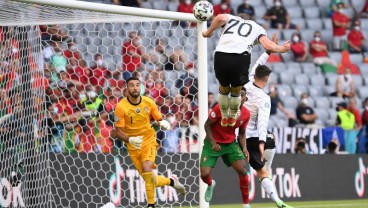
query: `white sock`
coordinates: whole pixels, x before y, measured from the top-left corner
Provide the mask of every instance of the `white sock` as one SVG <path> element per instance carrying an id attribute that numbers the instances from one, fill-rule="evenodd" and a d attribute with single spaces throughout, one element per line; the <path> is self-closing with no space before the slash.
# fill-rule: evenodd
<path id="1" fill-rule="evenodd" d="M 231 95 L 229 101 L 230 113 L 229 117 L 232 118 L 236 118 L 236 115 L 240 107 L 241 102 L 241 98 L 238 94 L 238 96 Z"/>
<path id="2" fill-rule="evenodd" d="M 227 118 L 228 116 L 229 103 L 229 99 L 228 95 L 224 95 L 219 93 L 218 96 L 218 102 L 221 112 L 223 118 Z"/>
<path id="3" fill-rule="evenodd" d="M 249 208 L 249 204 L 243 204 L 243 208 Z"/>
<path id="4" fill-rule="evenodd" d="M 270 178 L 263 178 L 261 182 L 261 186 L 265 189 L 266 192 L 275 203 L 277 201 L 281 199 L 279 198 L 275 188 L 273 185 L 273 184 Z"/>
<path id="5" fill-rule="evenodd" d="M 266 159 L 265 166 L 266 168 L 270 178 L 272 179 L 272 170 L 271 168 L 274 156 L 276 152 L 276 149 L 274 148 L 272 149 L 266 149 L 265 152 L 265 161 Z"/>

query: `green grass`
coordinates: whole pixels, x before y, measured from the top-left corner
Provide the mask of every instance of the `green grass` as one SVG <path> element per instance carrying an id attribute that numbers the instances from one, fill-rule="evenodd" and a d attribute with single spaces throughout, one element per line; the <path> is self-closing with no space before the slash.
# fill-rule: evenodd
<path id="1" fill-rule="evenodd" d="M 293 202 L 288 202 L 287 204 L 296 208 L 368 208 L 368 199 L 362 199 L 358 200 L 345 200 L 337 201 L 339 200 L 333 201 L 313 201 Z M 251 208 L 275 208 L 276 206 L 272 203 L 251 203 Z M 242 208 L 242 204 L 225 204 L 223 205 L 210 205 L 210 208 Z M 188 207 L 183 207 L 186 208 Z"/>

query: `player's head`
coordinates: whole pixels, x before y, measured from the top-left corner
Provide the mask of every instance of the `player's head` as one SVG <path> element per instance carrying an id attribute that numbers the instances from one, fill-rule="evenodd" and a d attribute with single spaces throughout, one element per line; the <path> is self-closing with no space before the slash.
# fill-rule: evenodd
<path id="1" fill-rule="evenodd" d="M 128 96 L 135 98 L 138 98 L 140 95 L 140 82 L 139 78 L 135 77 L 131 77 L 126 81 L 127 89 Z"/>
<path id="2" fill-rule="evenodd" d="M 245 20 L 252 20 L 252 16 L 248 14 L 244 13 L 240 13 L 238 16 Z"/>
<path id="3" fill-rule="evenodd" d="M 246 92 L 246 88 L 242 87 L 241 90 L 240 94 L 241 96 L 241 105 L 240 105 L 241 107 L 244 103 L 245 102 L 247 101 Z"/>
<path id="4" fill-rule="evenodd" d="M 260 82 L 262 82 L 267 83 L 269 76 L 271 73 L 272 72 L 270 68 L 265 65 L 260 65 L 256 68 L 255 77 L 254 75 L 255 81 Z"/>

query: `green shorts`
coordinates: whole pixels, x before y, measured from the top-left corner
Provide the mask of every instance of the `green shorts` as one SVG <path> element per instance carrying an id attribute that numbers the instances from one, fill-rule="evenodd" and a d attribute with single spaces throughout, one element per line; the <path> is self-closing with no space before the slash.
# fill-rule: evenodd
<path id="1" fill-rule="evenodd" d="M 219 144 L 221 148 L 221 150 L 217 152 L 213 150 L 212 151 L 212 146 L 208 139 L 204 139 L 204 146 L 203 146 L 201 158 L 200 163 L 200 167 L 215 167 L 216 162 L 218 157 L 222 157 L 223 160 L 227 167 L 229 167 L 236 161 L 241 160 L 245 160 L 245 157 L 240 147 L 236 141 L 232 143 L 228 144 Z"/>

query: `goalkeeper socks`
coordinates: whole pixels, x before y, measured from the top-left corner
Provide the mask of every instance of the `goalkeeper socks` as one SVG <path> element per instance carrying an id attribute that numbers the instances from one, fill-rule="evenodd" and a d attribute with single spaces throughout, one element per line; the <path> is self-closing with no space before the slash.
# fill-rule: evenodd
<path id="1" fill-rule="evenodd" d="M 241 98 L 238 93 L 237 95 L 236 93 L 236 95 L 232 94 L 229 100 L 230 113 L 229 117 L 232 118 L 236 119 L 236 116 L 238 111 L 240 107 L 241 102 Z"/>
<path id="2" fill-rule="evenodd" d="M 155 196 L 155 177 L 153 173 L 154 172 L 144 172 L 143 171 L 142 176 L 145 182 L 146 193 L 148 204 L 154 204 L 155 200 L 154 198 Z"/>
<path id="3" fill-rule="evenodd" d="M 249 188 L 250 180 L 248 175 L 244 175 L 246 176 L 239 176 L 240 183 L 240 187 L 243 203 L 244 205 L 249 204 Z"/>
<path id="4" fill-rule="evenodd" d="M 156 187 L 160 187 L 168 185 L 171 185 L 171 180 L 172 180 L 172 184 L 174 184 L 173 180 L 169 178 L 164 177 L 162 176 L 156 175 Z"/>
<path id="5" fill-rule="evenodd" d="M 202 181 L 208 185 L 209 186 L 213 185 L 212 184 L 212 179 L 210 174 L 209 176 L 205 177 L 201 176 Z"/>
<path id="6" fill-rule="evenodd" d="M 261 180 L 261 185 L 265 190 L 266 192 L 274 202 L 279 201 L 277 200 L 281 200 L 280 199 L 277 194 L 276 190 L 270 178 L 266 177 Z"/>
<path id="7" fill-rule="evenodd" d="M 219 93 L 218 96 L 218 102 L 222 116 L 223 118 L 227 118 L 228 116 L 229 102 L 229 98 L 227 94 L 226 95 Z"/>

